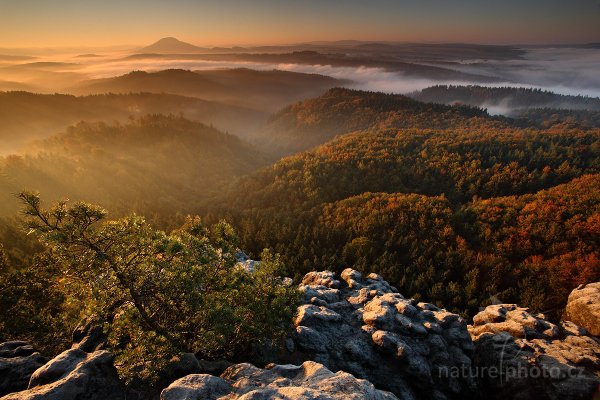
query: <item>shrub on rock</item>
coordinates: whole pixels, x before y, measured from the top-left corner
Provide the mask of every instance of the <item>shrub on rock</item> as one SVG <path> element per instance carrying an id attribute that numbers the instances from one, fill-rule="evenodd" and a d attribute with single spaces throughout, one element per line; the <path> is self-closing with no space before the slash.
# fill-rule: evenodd
<path id="1" fill-rule="evenodd" d="M 282 266 L 277 256 L 264 252 L 262 261 L 252 274 L 236 265 L 237 238 L 228 223 L 221 222 L 207 229 L 197 218 L 189 218 L 183 227 L 168 234 L 154 229 L 141 217 L 134 215 L 115 221 L 105 221 L 106 210 L 84 203 L 69 204 L 62 202 L 48 210 L 41 209 L 38 195 L 23 192 L 20 197 L 24 204 L 29 226 L 52 251 L 54 262 L 62 272 L 61 284 L 69 303 L 74 304 L 86 316 L 104 321 L 110 347 L 114 348 L 120 372 L 127 378 L 157 379 L 157 373 L 178 353 L 194 353 L 208 359 L 239 356 L 260 343 L 283 335 L 289 328 L 296 305 L 297 290 L 280 280 Z"/>

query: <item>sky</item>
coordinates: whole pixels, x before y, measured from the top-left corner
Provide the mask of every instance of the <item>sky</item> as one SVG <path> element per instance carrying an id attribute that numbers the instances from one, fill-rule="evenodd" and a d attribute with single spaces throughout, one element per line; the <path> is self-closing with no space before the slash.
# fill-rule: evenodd
<path id="1" fill-rule="evenodd" d="M 323 40 L 377 40 L 419 42 L 449 42 L 507 44 L 551 44 L 600 42 L 600 0 L 293 0 L 107 0 L 99 1 L 77 0 L 0 0 L 0 47 L 7 48 L 80 46 L 85 47 L 121 45 L 146 45 L 168 35 L 201 46 L 284 44 Z"/>

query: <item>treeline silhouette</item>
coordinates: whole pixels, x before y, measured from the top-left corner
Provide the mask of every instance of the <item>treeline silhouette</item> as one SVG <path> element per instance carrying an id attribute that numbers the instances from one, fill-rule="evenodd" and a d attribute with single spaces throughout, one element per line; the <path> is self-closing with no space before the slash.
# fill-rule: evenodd
<path id="1" fill-rule="evenodd" d="M 111 92 L 116 93 L 144 92 L 157 93 L 168 93 L 189 96 L 241 106 L 265 112 L 273 112 L 286 104 L 315 96 L 330 88 L 344 83 L 345 81 L 322 75 L 291 72 L 278 70 L 262 71 L 243 68 L 223 69 L 193 71 L 180 69 L 169 69 L 155 72 L 135 71 L 120 76 L 87 81 L 67 90 L 71 93 L 83 95 Z"/>
<path id="2" fill-rule="evenodd" d="M 509 110 L 525 108 L 579 109 L 584 110 L 600 111 L 600 99 L 586 96 L 563 95 L 541 89 L 516 87 L 490 87 L 471 85 L 462 86 L 456 85 L 436 85 L 410 94 L 410 97 L 420 101 L 447 104 L 462 104 L 485 108 L 487 106 L 501 106 Z"/>

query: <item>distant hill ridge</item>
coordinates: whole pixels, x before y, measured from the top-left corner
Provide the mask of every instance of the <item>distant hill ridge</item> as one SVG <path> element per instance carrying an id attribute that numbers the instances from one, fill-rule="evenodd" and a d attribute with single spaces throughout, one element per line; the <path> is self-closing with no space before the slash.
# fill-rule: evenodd
<path id="1" fill-rule="evenodd" d="M 0 92 L 0 152 L 14 152 L 30 140 L 45 138 L 83 120 L 88 122 L 107 121 L 127 121 L 130 116 L 139 117 L 148 114 L 167 114 L 182 115 L 191 120 L 213 125 L 221 130 L 240 135 L 258 127 L 266 120 L 267 114 L 246 108 L 189 97 L 166 94 L 152 93 L 104 94 L 78 97 L 70 95 L 57 94 L 47 95 L 24 92 Z"/>
<path id="2" fill-rule="evenodd" d="M 278 70 L 262 71 L 247 69 L 227 69 L 194 71 L 179 69 L 169 69 L 155 72 L 147 72 L 137 71 L 111 78 L 91 80 L 71 89 L 74 94 L 119 93 L 141 92 L 156 93 L 166 93 L 196 97 L 208 100 L 219 101 L 269 112 L 274 112 L 280 109 L 283 105 L 316 96 L 333 87 L 343 85 L 346 81 L 322 75 L 291 72 Z"/>

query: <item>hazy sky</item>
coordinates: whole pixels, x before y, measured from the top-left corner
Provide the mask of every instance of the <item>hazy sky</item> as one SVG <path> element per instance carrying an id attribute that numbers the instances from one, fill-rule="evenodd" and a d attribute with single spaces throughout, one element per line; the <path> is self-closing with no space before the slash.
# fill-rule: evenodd
<path id="1" fill-rule="evenodd" d="M 318 40 L 361 39 L 374 40 L 496 43 L 547 43 L 600 42 L 600 0 L 294 0 L 107 0 L 99 1 L 77 0 L 0 0 L 0 47 L 91 46 L 125 44 L 147 44 L 165 36 L 171 36 L 200 45 L 263 44 L 287 43 Z"/>

